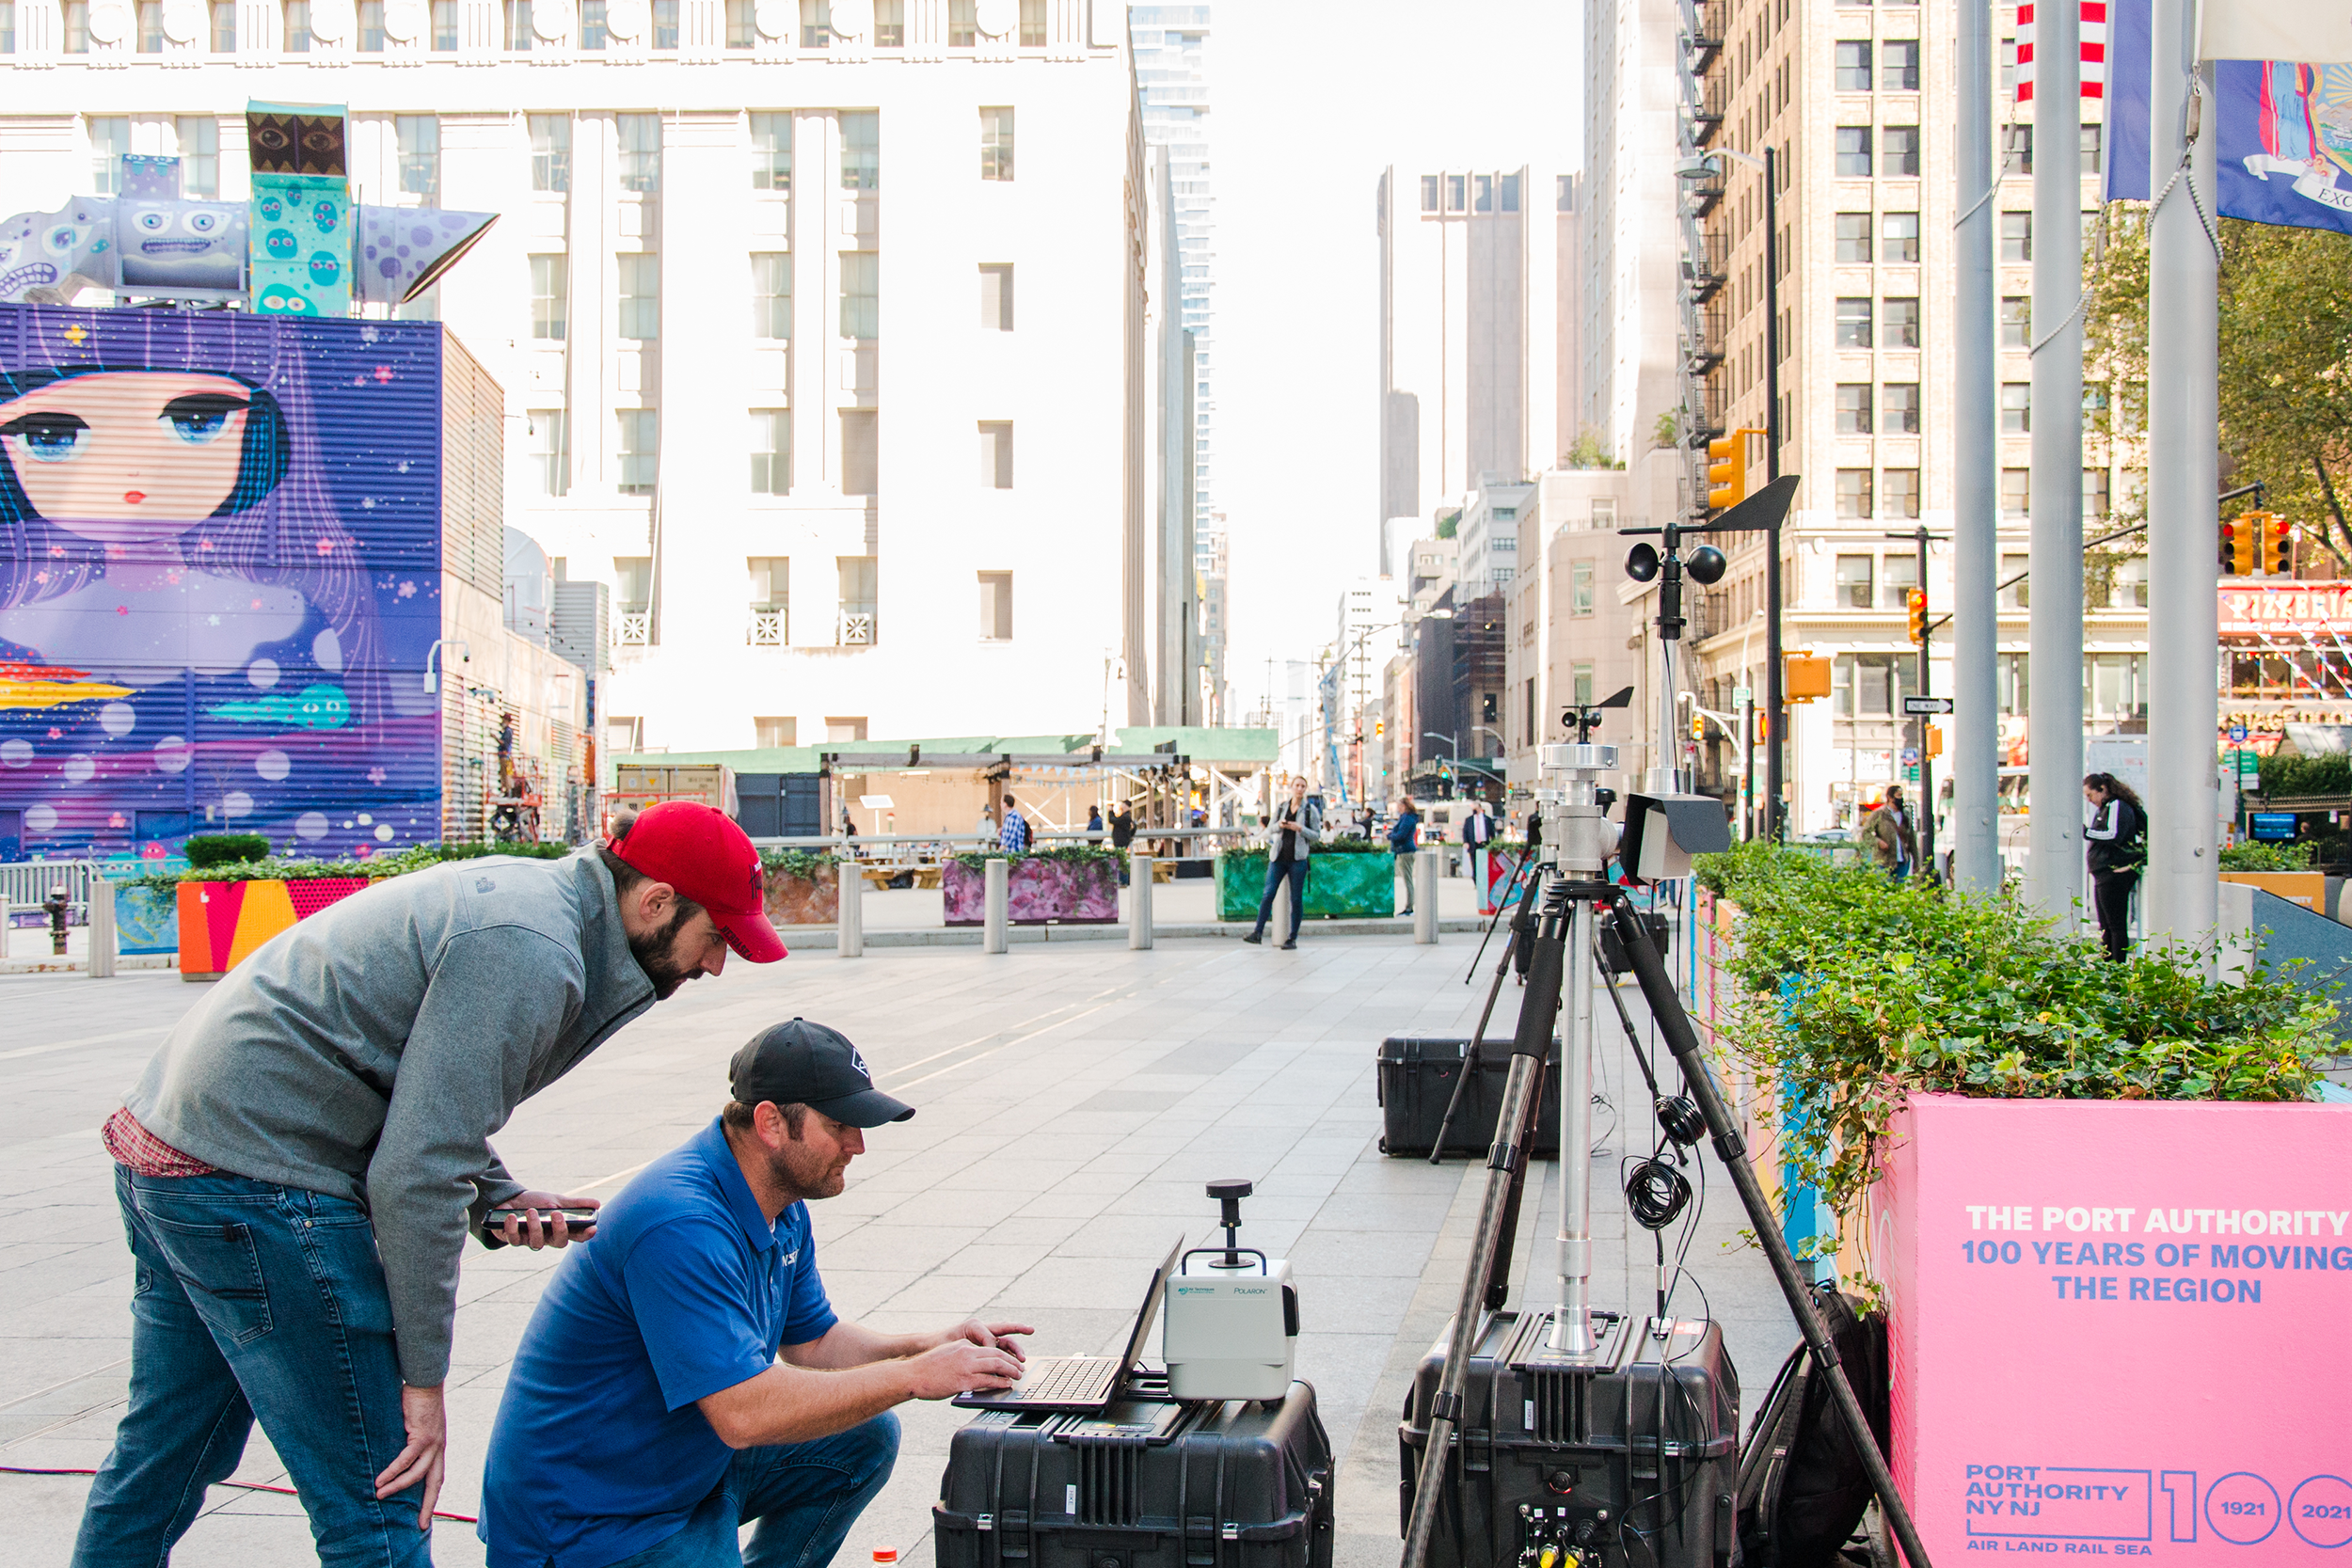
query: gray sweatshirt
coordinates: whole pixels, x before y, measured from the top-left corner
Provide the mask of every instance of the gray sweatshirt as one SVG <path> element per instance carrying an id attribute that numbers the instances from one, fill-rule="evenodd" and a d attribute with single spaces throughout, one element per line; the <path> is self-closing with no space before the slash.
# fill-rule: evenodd
<path id="1" fill-rule="evenodd" d="M 425 1387 L 446 1380 L 463 1237 L 488 1209 L 521 1192 L 486 1142 L 522 1101 L 556 1080 L 654 1001 L 653 986 L 629 950 L 611 875 L 592 848 L 556 862 L 498 857 L 458 862 L 378 883 L 293 927 L 231 971 L 176 1027 L 125 1102 L 141 1124 L 170 1146 L 228 1173 L 357 1200 L 369 1208 L 387 1281 L 404 1381 Z"/>

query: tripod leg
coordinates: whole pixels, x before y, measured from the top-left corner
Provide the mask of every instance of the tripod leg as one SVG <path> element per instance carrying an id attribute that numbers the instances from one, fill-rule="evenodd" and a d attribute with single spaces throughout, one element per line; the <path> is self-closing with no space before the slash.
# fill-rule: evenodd
<path id="1" fill-rule="evenodd" d="M 1912 1568 L 1930 1568 L 1929 1560 L 1878 1445 L 1780 1228 L 1780 1225 L 1746 1155 L 1744 1142 L 1725 1110 L 1693 1029 L 1661 961 L 1622 889 L 1612 895 L 1629 960 L 1662 1034 L 1682 1072 L 1753 1224 L 1818 1370 L 1825 1376 L 1832 1397 L 1867 1474 L 1886 1519 Z"/>
<path id="2" fill-rule="evenodd" d="M 1454 1125 L 1473 1074 L 1481 1069 L 1480 1052 L 1491 1016 L 1508 968 L 1517 934 L 1516 929 L 1506 936 L 1506 942 L 1471 1040 L 1466 1048 L 1462 1067 L 1436 1136 L 1429 1161 L 1433 1165 L 1440 1164 Z"/>
<path id="3" fill-rule="evenodd" d="M 1489 1174 L 1469 1263 L 1452 1325 L 1438 1391 L 1428 1413 L 1426 1434 L 1400 1568 L 1423 1568 L 1442 1498 L 1451 1442 L 1460 1420 L 1470 1359 L 1486 1319 L 1486 1302 L 1508 1216 L 1515 1210 L 1514 1190 L 1523 1179 L 1534 1119 L 1534 1097 L 1560 1006 L 1565 948 L 1562 920 L 1548 916 L 1532 962 L 1533 984 L 1519 1019 L 1496 1141 L 1488 1156 Z"/>

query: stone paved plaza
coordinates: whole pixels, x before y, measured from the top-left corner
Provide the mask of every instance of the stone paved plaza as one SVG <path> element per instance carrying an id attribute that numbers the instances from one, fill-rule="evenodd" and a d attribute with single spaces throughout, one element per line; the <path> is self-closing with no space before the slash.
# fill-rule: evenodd
<path id="1" fill-rule="evenodd" d="M 1374 1050 L 1388 1034 L 1469 1034 L 1486 984 L 1464 985 L 1473 938 L 1417 948 L 1404 936 L 1314 938 L 1295 953 L 1200 940 L 1133 953 L 1111 942 L 1024 946 L 998 958 L 970 948 L 878 949 L 852 962 L 820 952 L 698 983 L 639 1021 L 520 1112 L 497 1143 L 509 1167 L 534 1186 L 611 1196 L 635 1169 L 707 1123 L 725 1097 L 725 1060 L 756 1028 L 799 1014 L 842 1028 L 918 1117 L 874 1132 L 841 1197 L 813 1206 L 823 1277 L 843 1315 L 896 1329 L 981 1311 L 1034 1323 L 1041 1354 L 1115 1350 L 1154 1260 L 1179 1230 L 1202 1239 L 1216 1214 L 1202 1183 L 1232 1175 L 1256 1180 L 1244 1239 L 1293 1261 L 1304 1303 L 1298 1374 L 1313 1383 L 1340 1460 L 1340 1561 L 1350 1568 L 1394 1562 L 1397 1531 L 1396 1418 L 1411 1369 L 1451 1312 L 1484 1167 L 1382 1157 Z M 97 1129 L 198 990 L 168 972 L 99 981 L 50 975 L 0 980 L 0 1465 L 88 1468 L 103 1457 L 127 1387 L 130 1268 Z M 484 1449 L 509 1359 L 557 1255 L 469 1250 L 449 1399 L 453 1446 L 443 1510 L 475 1513 Z M 1796 1338 L 1721 1170 L 1712 1168 L 1690 1260 L 1754 1400 Z M 1616 1175 L 1625 1142 L 1648 1147 L 1645 1096 L 1613 1026 L 1603 1039 L 1602 1152 L 1595 1158 L 1601 1306 L 1645 1308 L 1651 1288 L 1650 1237 L 1624 1224 Z M 856 1568 L 882 1545 L 928 1566 L 930 1510 L 959 1411 L 911 1403 L 896 1476 L 850 1535 L 839 1562 Z M 294 1499 L 222 1487 L 172 1560 L 183 1568 L 265 1568 L 315 1560 Z M 0 1476 L 8 1564 L 55 1568 L 67 1562 L 87 1480 Z M 1518 1262 L 1538 1303 L 1549 1293 L 1549 1192 L 1530 1212 Z M 484 1560 L 469 1524 L 438 1525 L 434 1558 L 447 1568 Z M 282 1484 L 283 1471 L 257 1431 L 237 1479 Z M 1518 992 L 1508 988 L 1490 1033 L 1508 1036 Z M 1686 1285 L 1675 1310 L 1696 1316 L 1706 1304 Z"/>

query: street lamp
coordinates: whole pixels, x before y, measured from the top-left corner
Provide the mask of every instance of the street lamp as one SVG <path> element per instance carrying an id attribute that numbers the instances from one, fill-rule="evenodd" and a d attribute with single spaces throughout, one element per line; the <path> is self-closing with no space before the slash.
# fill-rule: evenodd
<path id="1" fill-rule="evenodd" d="M 1677 176 L 1686 180 L 1706 178 L 1712 159 L 1726 158 L 1760 172 L 1764 182 L 1764 267 L 1766 437 L 1768 482 L 1780 478 L 1781 436 L 1779 381 L 1780 344 L 1777 302 L 1778 250 L 1776 207 L 1776 150 L 1768 145 L 1761 157 L 1731 149 L 1717 149 L 1677 164 Z M 1783 597 L 1780 537 L 1776 529 L 1768 539 L 1765 594 L 1767 626 L 1765 717 L 1766 726 L 1766 838 L 1777 843 L 1783 831 L 1784 763 L 1787 720 L 1784 687 Z"/>

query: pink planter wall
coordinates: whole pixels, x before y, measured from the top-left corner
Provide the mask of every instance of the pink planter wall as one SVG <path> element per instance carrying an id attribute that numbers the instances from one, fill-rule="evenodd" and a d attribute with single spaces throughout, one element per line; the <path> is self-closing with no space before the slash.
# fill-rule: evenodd
<path id="1" fill-rule="evenodd" d="M 1009 921 L 1015 925 L 1071 924 L 1112 924 L 1118 920 L 1119 864 L 1114 861 L 1069 862 L 1022 858 L 1009 863 L 1007 894 Z M 950 859 L 941 867 L 946 926 L 983 925 L 985 917 L 985 871 Z"/>
<path id="2" fill-rule="evenodd" d="M 2314 1564 L 2343 1560 L 2352 1538 L 2352 1465 L 2344 1452 L 2352 1369 L 2352 1106 L 1981 1100 L 1919 1095 L 1899 1117 L 1886 1180 L 1876 1189 L 1867 1248 L 1891 1296 L 1894 1470 L 1935 1562 L 1949 1565 L 1986 1552 L 2165 1559 L 2177 1563 Z"/>

